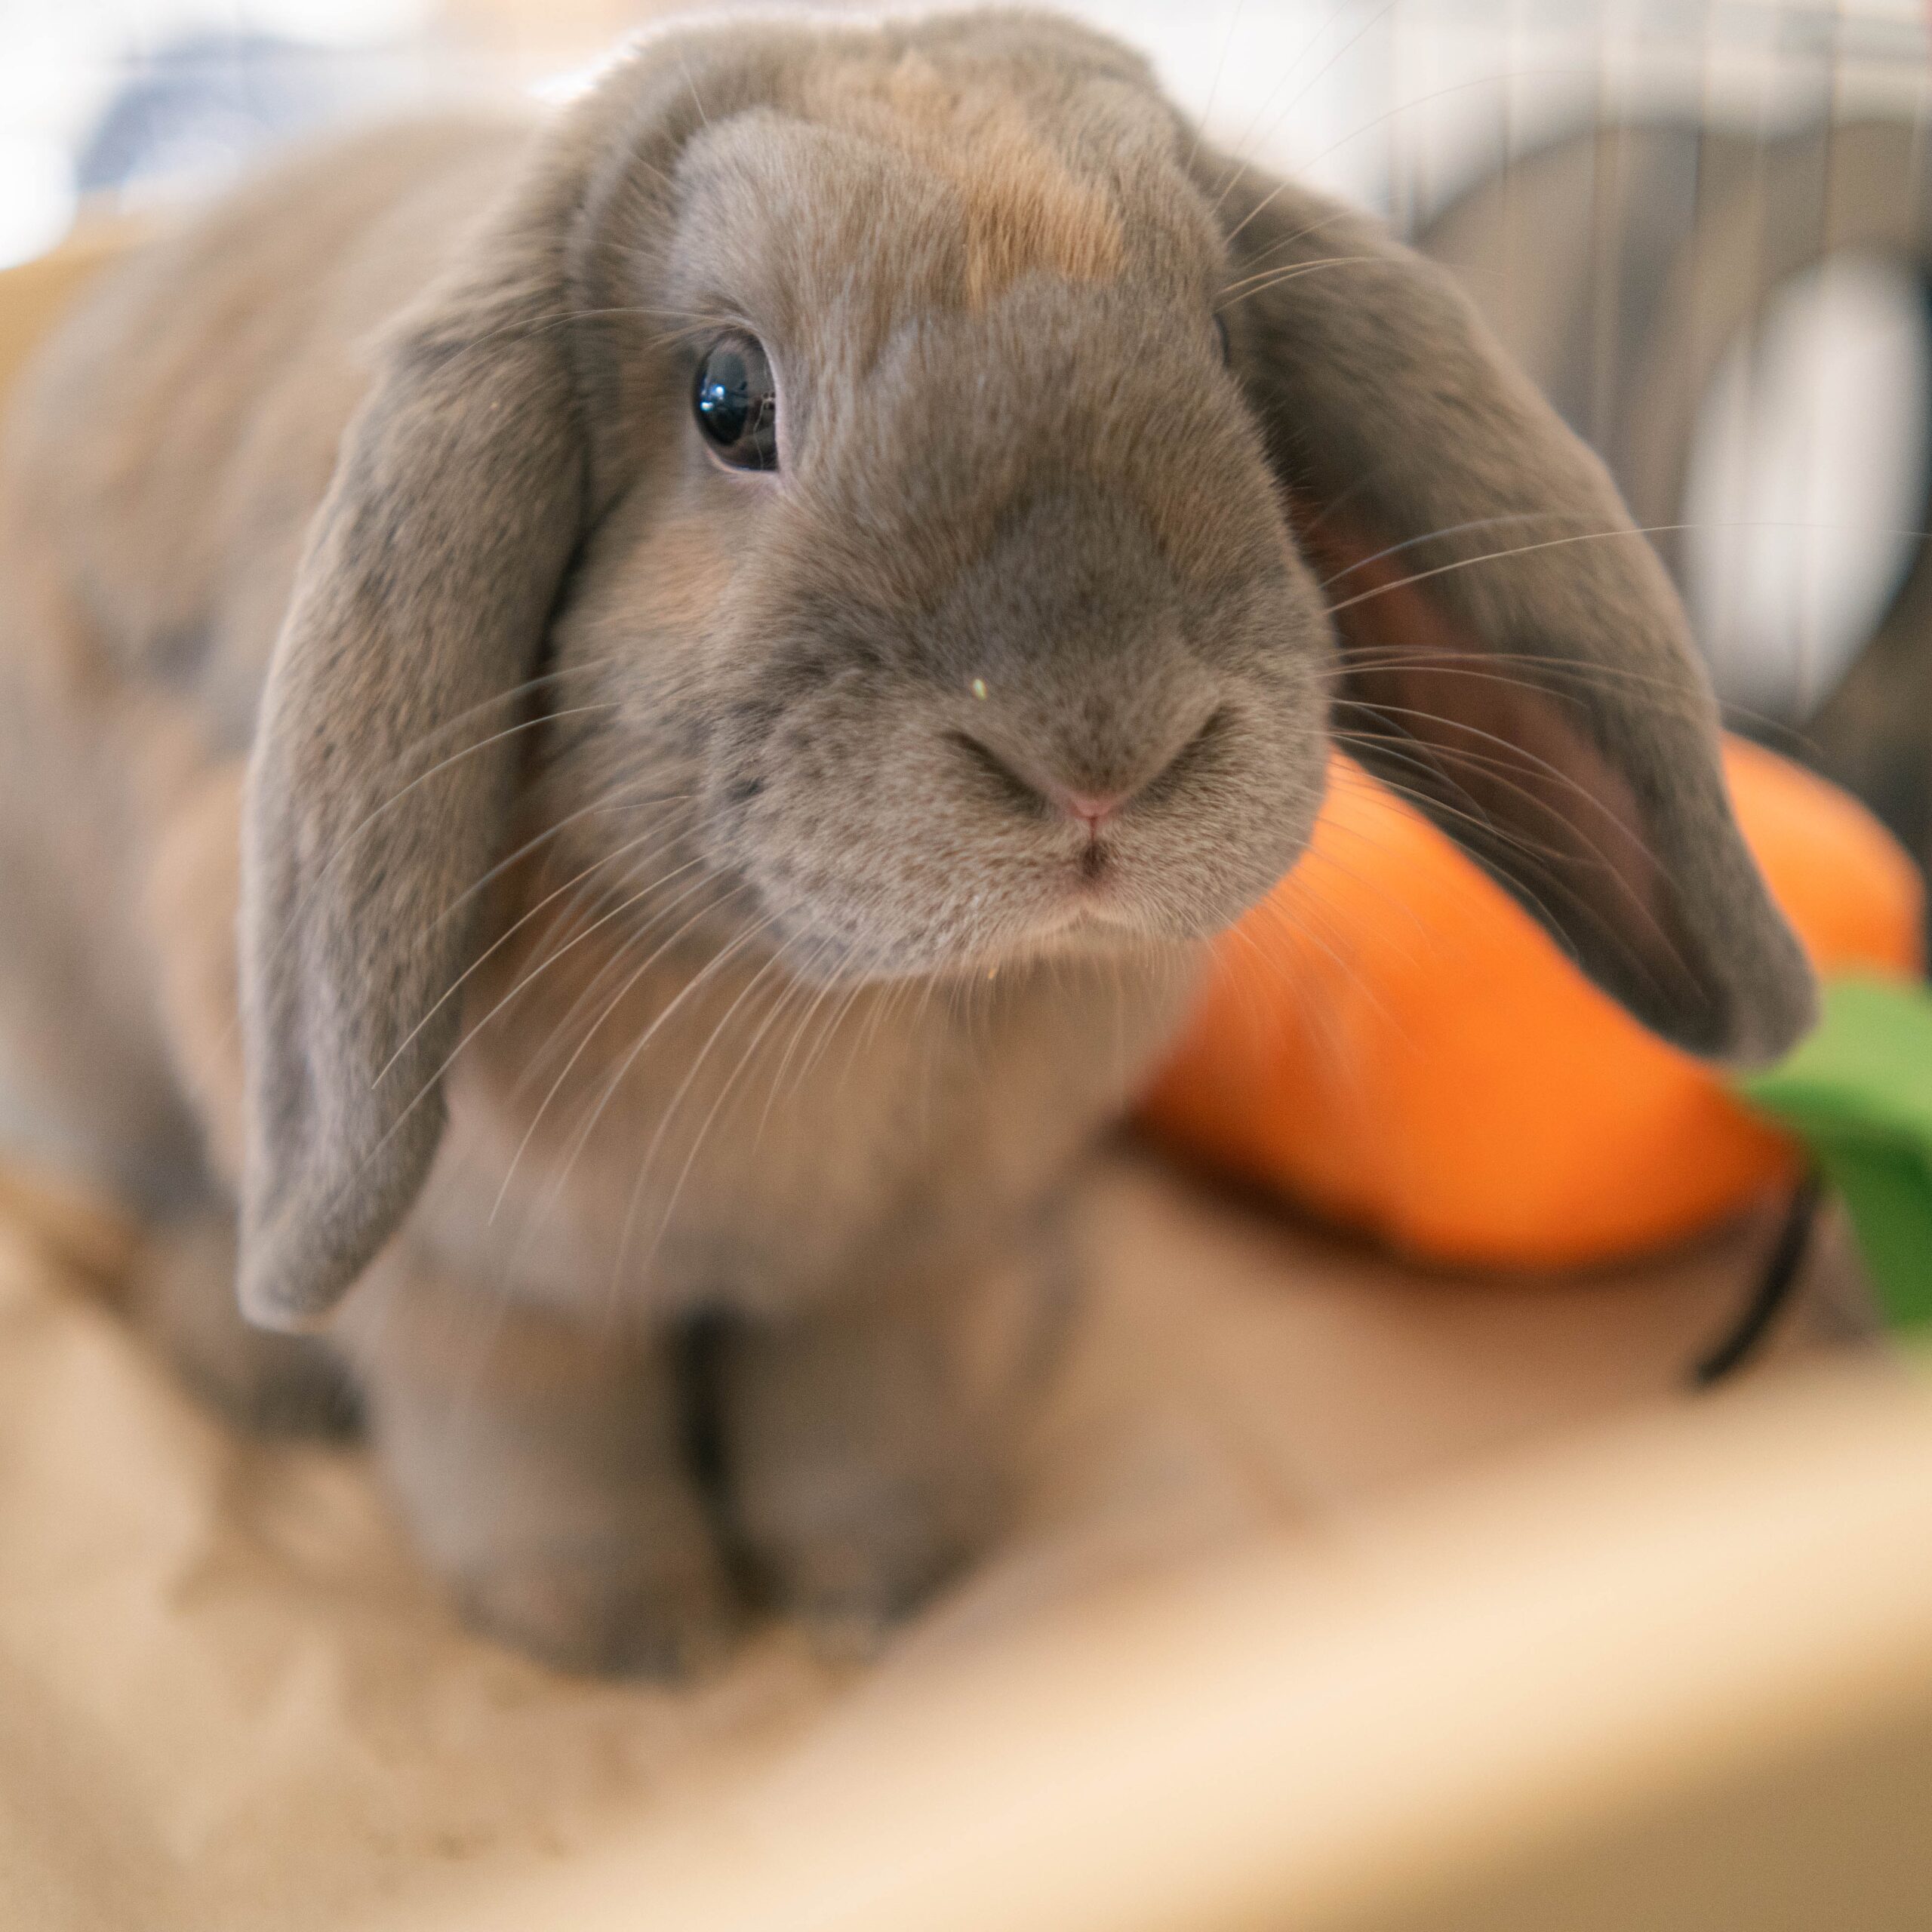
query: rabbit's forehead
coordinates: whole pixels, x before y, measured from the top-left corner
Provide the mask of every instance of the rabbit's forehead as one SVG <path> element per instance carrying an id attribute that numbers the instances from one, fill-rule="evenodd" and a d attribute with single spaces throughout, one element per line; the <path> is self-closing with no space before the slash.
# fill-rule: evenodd
<path id="1" fill-rule="evenodd" d="M 888 63 L 840 60 L 795 73 L 782 97 L 709 128 L 691 141 L 680 170 L 689 191 L 676 255 L 689 277 L 758 305 L 776 327 L 793 310 L 808 334 L 811 314 L 858 295 L 898 321 L 922 309 L 989 308 L 1016 284 L 1042 278 L 1079 285 L 1156 282 L 1195 293 L 1210 286 L 1224 251 L 1217 229 L 1173 150 L 1172 118 L 1155 97 L 1118 88 L 1092 113 L 1057 128 L 1045 109 L 1008 85 L 984 78 L 950 79 L 937 67 L 912 56 Z"/>
<path id="2" fill-rule="evenodd" d="M 979 306 L 1023 277 L 1041 273 L 1083 282 L 1115 279 L 1124 269 L 1128 251 L 1124 211 L 1107 182 L 1082 168 L 1033 106 L 1009 83 L 949 72 L 915 49 L 894 59 L 842 60 L 808 69 L 798 77 L 798 111 L 813 124 L 876 146 L 945 184 L 958 214 L 965 302 Z"/>

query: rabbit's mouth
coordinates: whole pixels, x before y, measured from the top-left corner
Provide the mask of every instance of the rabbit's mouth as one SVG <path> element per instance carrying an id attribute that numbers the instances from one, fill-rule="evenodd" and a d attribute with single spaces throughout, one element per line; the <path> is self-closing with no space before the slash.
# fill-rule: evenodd
<path id="1" fill-rule="evenodd" d="M 1115 849 L 1104 839 L 1097 837 L 1062 867 L 1051 888 L 1051 902 L 1043 924 L 1048 935 L 1069 934 L 1119 940 L 1131 935 L 1135 928 L 1128 893 L 1128 867 Z"/>
<path id="2" fill-rule="evenodd" d="M 1263 896 L 1300 856 L 1321 791 L 1318 779 L 1302 786 L 1263 819 L 1235 788 L 1226 798 L 1185 799 L 1146 791 L 1110 805 L 1096 792 L 1065 803 L 992 811 L 987 800 L 962 799 L 957 813 L 921 827 L 912 811 L 893 817 L 891 836 L 873 836 L 863 814 L 842 841 L 786 838 L 790 814 L 766 821 L 773 836 L 746 843 L 740 875 L 752 891 L 777 946 L 806 977 L 841 980 L 951 979 L 1033 960 L 1103 955 L 1119 959 L 1212 938 Z"/>
<path id="3" fill-rule="evenodd" d="M 1106 958 L 1121 961 L 1171 950 L 1175 943 L 1201 941 L 1209 936 L 1137 878 L 1133 866 L 1103 845 L 1097 855 L 1061 860 L 1018 891 L 1001 913 L 916 922 L 913 930 L 870 928 L 863 924 L 830 931 L 823 922 L 826 907 L 796 928 L 781 916 L 774 930 L 777 947 L 804 979 L 827 982 L 974 980 L 990 974 L 1046 961 Z"/>
<path id="4" fill-rule="evenodd" d="M 1105 837 L 1097 837 L 1072 857 L 1057 861 L 1028 906 L 1017 913 L 1006 931 L 966 951 L 957 966 L 968 972 L 1037 960 L 1103 956 L 1121 959 L 1209 937 L 1153 890 L 1131 857 Z"/>

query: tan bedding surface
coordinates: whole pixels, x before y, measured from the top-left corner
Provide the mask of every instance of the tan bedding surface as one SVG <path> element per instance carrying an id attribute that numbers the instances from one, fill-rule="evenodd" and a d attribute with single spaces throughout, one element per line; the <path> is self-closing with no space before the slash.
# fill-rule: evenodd
<path id="1" fill-rule="evenodd" d="M 1734 1309 L 1764 1238 L 1759 1226 L 1632 1275 L 1558 1287 L 1425 1281 L 1122 1154 L 1096 1175 L 1083 1217 L 1093 1289 L 1072 1358 L 1027 1447 L 1021 1514 L 1004 1544 L 866 1668 L 831 1668 L 783 1629 L 768 1630 L 719 1678 L 687 1691 L 566 1681 L 463 1634 L 410 1555 L 359 1451 L 238 1440 L 193 1404 L 123 1330 L 109 1305 L 129 1236 L 87 1204 L 17 1177 L 0 1191 L 0 1926 L 204 1932 L 417 1926 L 936 1926 L 943 1897 L 980 1927 L 1234 1924 L 1202 1906 L 1168 1918 L 1156 1878 L 1133 1879 L 1134 1911 L 1055 1894 L 1045 1866 L 1072 1857 L 1125 1882 L 1134 1860 L 1103 1850 L 1115 1817 L 1025 1845 L 1024 1819 L 1111 1789 L 1088 1753 L 1131 1714 L 1142 1779 L 1169 1774 L 1165 1739 L 1220 1709 L 1236 1660 L 1287 1737 L 1355 1740 L 1332 1779 L 1290 1749 L 1266 1760 L 1305 1786 L 1269 1857 L 1284 1857 L 1312 1792 L 1350 1818 L 1269 1878 L 1308 1925 L 1361 1924 L 1481 1837 L 1417 1838 L 1418 1813 L 1482 1780 L 1447 1775 L 1438 1745 L 1374 1730 L 1390 1684 L 1324 1708 L 1328 1673 L 1393 1669 L 1401 1642 L 1347 1656 L 1346 1635 L 1421 1614 L 1441 1564 L 1439 1497 L 1522 1492 L 1474 1541 L 1530 1549 L 1511 1509 L 1567 1549 L 1523 1574 L 1558 1577 L 1586 1545 L 1549 1487 L 1552 1455 L 1580 1441 L 1598 1487 L 1657 1485 L 1654 1428 L 1710 1432 L 1728 1397 L 1673 1423 L 1683 1365 Z M 1156 1807 L 1170 1831 L 1129 1835 L 1204 1884 L 1246 1869 L 1177 1799 Z M 1779 1350 L 1786 1364 L 1816 1352 L 1833 1322 L 1812 1295 Z M 974 1881 L 1009 1886 L 997 1906 L 943 1869 L 980 1831 Z M 1450 1661 L 1484 1623 L 1443 1624 L 1447 1688 L 1475 1683 Z M 1932 1520 L 1932 1454 L 1904 1503 Z M 901 1884 L 940 1887 L 921 1906 L 880 1904 Z M 1017 1810 L 976 1806 L 1047 1777 Z M 1755 1379 L 1772 1390 L 1803 1377 L 1774 1366 Z M 1429 1586 L 1389 1593 L 1405 1564 Z"/>

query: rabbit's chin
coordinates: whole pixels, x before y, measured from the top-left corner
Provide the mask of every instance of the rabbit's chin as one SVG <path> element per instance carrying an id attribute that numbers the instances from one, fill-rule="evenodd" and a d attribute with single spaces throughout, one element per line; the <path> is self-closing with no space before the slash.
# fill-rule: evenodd
<path id="1" fill-rule="evenodd" d="M 941 937 L 854 937 L 814 931 L 782 932 L 777 946 L 795 977 L 824 984 L 919 980 L 970 982 L 1042 964 L 1107 961 L 1118 968 L 1142 962 L 1151 970 L 1161 970 L 1195 953 L 1212 934 L 1154 929 L 1118 907 L 1103 903 L 1076 903 L 1032 917 L 1018 915 L 985 930 Z"/>

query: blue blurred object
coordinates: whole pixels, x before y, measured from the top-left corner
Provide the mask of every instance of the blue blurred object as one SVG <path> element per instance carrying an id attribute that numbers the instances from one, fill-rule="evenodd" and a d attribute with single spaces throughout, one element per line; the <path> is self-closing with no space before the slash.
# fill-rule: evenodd
<path id="1" fill-rule="evenodd" d="M 186 36 L 155 51 L 113 95 L 81 147 L 76 165 L 77 183 L 82 193 L 137 196 L 152 189 L 204 183 L 231 173 L 245 161 L 290 138 L 341 118 L 350 105 L 347 77 L 327 53 L 278 36 L 217 32 Z"/>

